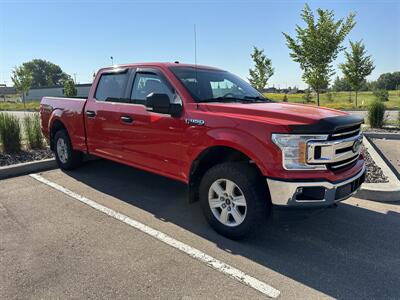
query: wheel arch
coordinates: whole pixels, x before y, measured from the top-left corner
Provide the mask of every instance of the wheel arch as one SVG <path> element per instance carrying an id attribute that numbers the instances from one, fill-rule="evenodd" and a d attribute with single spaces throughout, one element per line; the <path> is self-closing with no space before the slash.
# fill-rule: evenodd
<path id="1" fill-rule="evenodd" d="M 194 202 L 198 201 L 198 190 L 201 179 L 208 169 L 218 164 L 231 161 L 240 161 L 247 162 L 255 168 L 259 172 L 260 176 L 264 176 L 263 175 L 262 171 L 253 158 L 248 154 L 234 146 L 223 144 L 218 145 L 214 145 L 207 148 L 200 152 L 197 156 L 192 162 L 189 174 L 189 201 Z"/>
<path id="2" fill-rule="evenodd" d="M 57 131 L 62 130 L 66 130 L 68 134 L 68 131 L 66 127 L 63 122 L 59 119 L 58 118 L 54 118 L 51 123 L 50 128 L 50 132 L 49 136 L 50 142 L 50 147 L 54 152 L 54 137 Z"/>

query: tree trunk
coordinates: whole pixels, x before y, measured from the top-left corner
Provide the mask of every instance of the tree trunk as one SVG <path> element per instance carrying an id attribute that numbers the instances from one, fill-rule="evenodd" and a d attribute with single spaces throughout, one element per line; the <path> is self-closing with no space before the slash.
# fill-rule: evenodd
<path id="1" fill-rule="evenodd" d="M 25 96 L 25 92 L 22 93 L 22 97 L 24 108 L 25 111 L 26 109 Z"/>
<path id="2" fill-rule="evenodd" d="M 356 109 L 358 107 L 358 103 L 357 99 L 358 95 L 358 91 L 356 89 L 355 93 L 355 97 Z"/>
<path id="3" fill-rule="evenodd" d="M 317 105 L 320 106 L 320 95 L 319 91 L 315 91 L 317 92 Z"/>

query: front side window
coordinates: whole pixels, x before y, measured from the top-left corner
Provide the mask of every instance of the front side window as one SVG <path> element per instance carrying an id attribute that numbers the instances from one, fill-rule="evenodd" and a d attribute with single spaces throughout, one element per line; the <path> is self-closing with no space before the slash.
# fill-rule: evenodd
<path id="1" fill-rule="evenodd" d="M 110 74 L 103 74 L 100 79 L 97 88 L 95 98 L 100 101 L 117 101 L 124 98 L 127 83 L 129 75 L 127 71 L 126 73 Z"/>
<path id="2" fill-rule="evenodd" d="M 189 67 L 171 67 L 172 71 L 175 75 L 183 84 L 192 96 L 197 102 L 218 101 L 241 101 L 245 102 L 258 101 L 270 101 L 262 96 L 262 94 L 252 87 L 249 83 L 230 73 L 225 71 L 209 69 Z"/>
<path id="3" fill-rule="evenodd" d="M 174 99 L 174 93 L 169 86 L 165 83 L 164 79 L 159 76 L 155 74 L 149 73 L 137 73 L 134 82 L 131 94 L 131 98 L 133 102 L 140 103 L 146 103 L 146 98 L 149 94 L 153 93 L 162 94 L 167 94 L 171 100 Z"/>

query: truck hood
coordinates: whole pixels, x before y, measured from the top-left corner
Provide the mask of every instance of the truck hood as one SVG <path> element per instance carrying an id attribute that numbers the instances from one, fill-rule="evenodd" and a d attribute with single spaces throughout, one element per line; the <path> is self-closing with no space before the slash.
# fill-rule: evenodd
<path id="1" fill-rule="evenodd" d="M 286 103 L 277 103 L 273 102 L 271 103 L 252 103 L 248 104 L 238 103 L 208 103 L 198 105 L 206 111 L 208 111 L 222 114 L 242 116 L 245 117 L 273 123 L 279 123 L 287 125 L 304 124 L 312 124 L 327 118 L 348 116 L 348 113 L 341 111 L 309 105 Z"/>

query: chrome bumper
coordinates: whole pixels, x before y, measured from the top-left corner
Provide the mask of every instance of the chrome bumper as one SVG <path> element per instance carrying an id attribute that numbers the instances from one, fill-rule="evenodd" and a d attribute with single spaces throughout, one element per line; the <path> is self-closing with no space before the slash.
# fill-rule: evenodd
<path id="1" fill-rule="evenodd" d="M 312 206 L 327 206 L 339 201 L 345 200 L 357 192 L 364 180 L 366 170 L 365 165 L 362 170 L 354 176 L 338 183 L 333 183 L 326 181 L 315 182 L 307 181 L 302 182 L 298 180 L 294 182 L 278 180 L 267 178 L 267 182 L 270 193 L 272 203 L 275 205 L 284 206 L 297 206 L 301 207 Z"/>

